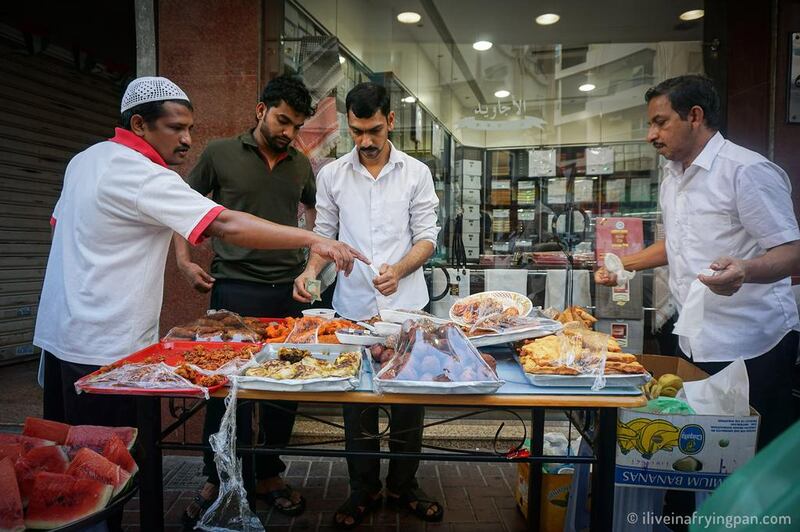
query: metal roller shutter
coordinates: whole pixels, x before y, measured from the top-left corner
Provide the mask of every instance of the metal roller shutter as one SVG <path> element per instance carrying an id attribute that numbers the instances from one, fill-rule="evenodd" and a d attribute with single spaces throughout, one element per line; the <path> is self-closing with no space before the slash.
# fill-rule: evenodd
<path id="1" fill-rule="evenodd" d="M 71 157 L 88 146 L 110 136 L 118 118 L 119 86 L 110 79 L 78 72 L 70 62 L 71 54 L 65 50 L 47 49 L 45 53 L 31 56 L 13 33 L 4 28 L 0 43 L 0 364 L 39 354 L 32 344 L 34 324 L 50 245 L 50 217 L 61 190 L 64 169 Z"/>

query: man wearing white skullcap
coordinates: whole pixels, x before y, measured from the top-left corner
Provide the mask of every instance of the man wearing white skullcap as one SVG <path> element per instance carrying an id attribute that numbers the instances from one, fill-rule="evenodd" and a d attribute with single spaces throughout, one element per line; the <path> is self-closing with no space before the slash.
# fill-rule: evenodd
<path id="1" fill-rule="evenodd" d="M 182 164 L 192 143 L 193 109 L 186 92 L 164 77 L 144 77 L 130 82 L 121 102 L 121 125 L 111 139 L 94 145 L 76 155 L 67 165 L 62 192 L 52 215 L 53 239 L 35 329 L 34 344 L 42 348 L 44 364 L 44 417 L 73 424 L 128 425 L 136 422 L 132 399 L 75 393 L 73 383 L 79 378 L 157 341 L 166 259 L 173 231 L 179 233 L 194 246 L 209 235 L 242 247 L 257 249 L 290 249 L 307 247 L 336 261 L 338 267 L 349 274 L 355 260 L 366 260 L 359 252 L 345 244 L 320 237 L 309 231 L 276 224 L 248 214 L 224 208 L 190 188 L 169 166 Z"/>

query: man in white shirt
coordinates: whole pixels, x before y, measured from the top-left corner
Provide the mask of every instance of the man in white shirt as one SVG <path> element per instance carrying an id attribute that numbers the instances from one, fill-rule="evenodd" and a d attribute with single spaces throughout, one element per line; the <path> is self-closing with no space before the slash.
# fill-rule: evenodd
<path id="1" fill-rule="evenodd" d="M 44 417 L 73 424 L 128 425 L 135 423 L 134 401 L 128 398 L 75 393 L 73 383 L 79 378 L 157 341 L 165 264 L 172 233 L 177 231 L 193 245 L 210 235 L 243 247 L 258 249 L 286 249 L 309 246 L 313 252 L 334 260 L 344 272 L 352 270 L 354 258 L 364 258 L 347 244 L 335 242 L 308 231 L 279 225 L 242 212 L 226 209 L 191 189 L 168 165 L 182 164 L 191 145 L 193 110 L 187 95 L 167 78 L 149 77 L 133 80 L 124 94 L 121 107 L 121 126 L 111 140 L 96 144 L 76 155 L 66 167 L 62 192 L 52 216 L 53 237 L 35 329 L 34 344 L 43 349 L 44 369 Z"/>
<path id="2" fill-rule="evenodd" d="M 350 153 L 322 168 L 317 177 L 316 217 L 315 232 L 330 239 L 338 234 L 339 240 L 361 248 L 378 268 L 377 274 L 368 266 L 360 264 L 349 278 L 339 275 L 333 298 L 333 306 L 340 315 L 352 320 L 369 319 L 383 309 L 421 310 L 430 300 L 421 267 L 434 251 L 438 231 L 436 213 L 438 202 L 430 171 L 424 164 L 393 147 L 388 137 L 394 126 L 394 112 L 390 111 L 388 90 L 374 83 L 362 83 L 351 89 L 346 98 L 348 126 L 356 147 Z M 351 490 L 350 498 L 334 515 L 334 525 L 348 529 L 356 526 L 381 501 L 380 460 L 371 458 L 350 458 L 348 462 Z M 443 507 L 420 490 L 416 481 L 417 460 L 390 460 L 386 484 L 388 501 L 407 509 L 426 521 L 442 520 Z M 392 415 L 390 449 L 394 451 L 417 452 L 421 450 L 424 407 L 406 405 L 391 407 Z M 379 442 L 361 433 L 362 428 L 374 434 L 378 434 L 378 411 L 375 405 L 345 405 L 344 414 L 348 450 L 379 451 Z M 305 280 L 316 278 L 328 260 L 312 252 L 305 272 L 295 280 L 294 298 L 307 303 L 312 297 L 305 289 Z"/>
<path id="3" fill-rule="evenodd" d="M 789 179 L 784 171 L 761 155 L 731 143 L 718 132 L 719 99 L 709 78 L 693 75 L 668 79 L 647 92 L 649 125 L 648 140 L 667 160 L 659 197 L 665 225 L 665 239 L 622 259 L 626 270 L 640 270 L 668 264 L 670 292 L 680 312 L 693 280 L 698 279 L 711 290 L 704 298 L 704 320 L 700 334 L 694 337 L 680 336 L 679 343 L 681 352 L 709 374 L 716 373 L 740 356 L 746 361 L 750 383 L 750 403 L 762 414 L 759 447 L 767 444 L 795 420 L 791 388 L 800 327 L 797 308 L 792 297 L 789 275 L 800 261 L 800 234 L 792 205 Z M 617 278 L 601 267 L 594 276 L 599 284 L 614 284 Z M 716 272 L 711 276 L 697 274 L 706 267 Z"/>

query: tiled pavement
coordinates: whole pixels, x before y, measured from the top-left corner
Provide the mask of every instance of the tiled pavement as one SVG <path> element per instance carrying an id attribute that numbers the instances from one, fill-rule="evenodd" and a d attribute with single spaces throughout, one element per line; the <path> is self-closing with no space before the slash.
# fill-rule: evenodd
<path id="1" fill-rule="evenodd" d="M 444 520 L 440 523 L 424 523 L 414 516 L 384 508 L 368 517 L 358 530 L 387 532 L 392 531 L 414 532 L 429 530 L 455 532 L 513 532 L 526 530 L 526 522 L 514 502 L 513 491 L 516 480 L 516 466 L 512 464 L 484 464 L 423 461 L 420 465 L 417 478 L 425 491 L 442 502 L 445 508 Z M 271 510 L 260 502 L 256 509 L 267 531 L 321 531 L 337 530 L 331 525 L 333 514 L 348 494 L 347 468 L 344 459 L 288 457 L 284 459 L 288 466 L 285 477 L 292 486 L 302 492 L 308 502 L 304 515 L 290 518 Z M 167 456 L 164 460 L 164 492 L 165 526 L 167 532 L 181 531 L 180 515 L 202 485 L 204 480 L 201 474 L 202 463 L 199 457 Z M 130 532 L 139 532 L 138 496 L 125 507 L 125 529 Z"/>

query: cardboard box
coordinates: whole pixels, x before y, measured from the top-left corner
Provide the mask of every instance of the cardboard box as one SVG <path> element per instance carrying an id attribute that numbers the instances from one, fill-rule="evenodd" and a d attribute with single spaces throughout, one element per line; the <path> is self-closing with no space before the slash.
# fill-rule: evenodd
<path id="1" fill-rule="evenodd" d="M 563 530 L 571 481 L 573 474 L 542 474 L 542 489 L 540 503 L 541 512 L 539 530 L 543 532 L 559 532 Z M 515 499 L 519 508 L 523 514 L 527 518 L 528 509 L 527 505 L 528 491 L 528 475 L 530 464 L 521 462 L 517 467 L 517 482 L 515 492 Z"/>
<path id="2" fill-rule="evenodd" d="M 480 190 L 472 189 L 464 189 L 462 192 L 462 204 L 470 204 L 479 205 L 481 202 Z"/>
<path id="3" fill-rule="evenodd" d="M 482 161 L 472 160 L 459 160 L 455 162 L 455 171 L 456 175 L 473 176 L 482 176 Z"/>
<path id="4" fill-rule="evenodd" d="M 695 491 L 713 490 L 728 476 L 748 461 L 755 453 L 760 415 L 753 408 L 748 416 L 686 415 L 661 415 L 644 413 L 622 408 L 618 410 L 617 443 L 615 481 L 617 485 Z M 668 373 L 680 376 L 685 382 L 706 379 L 708 374 L 681 358 L 672 356 L 642 355 L 638 359 L 655 378 Z"/>
<path id="5" fill-rule="evenodd" d="M 462 188 L 465 189 L 479 190 L 482 188 L 481 177 L 480 175 L 464 175 L 463 178 Z"/>

